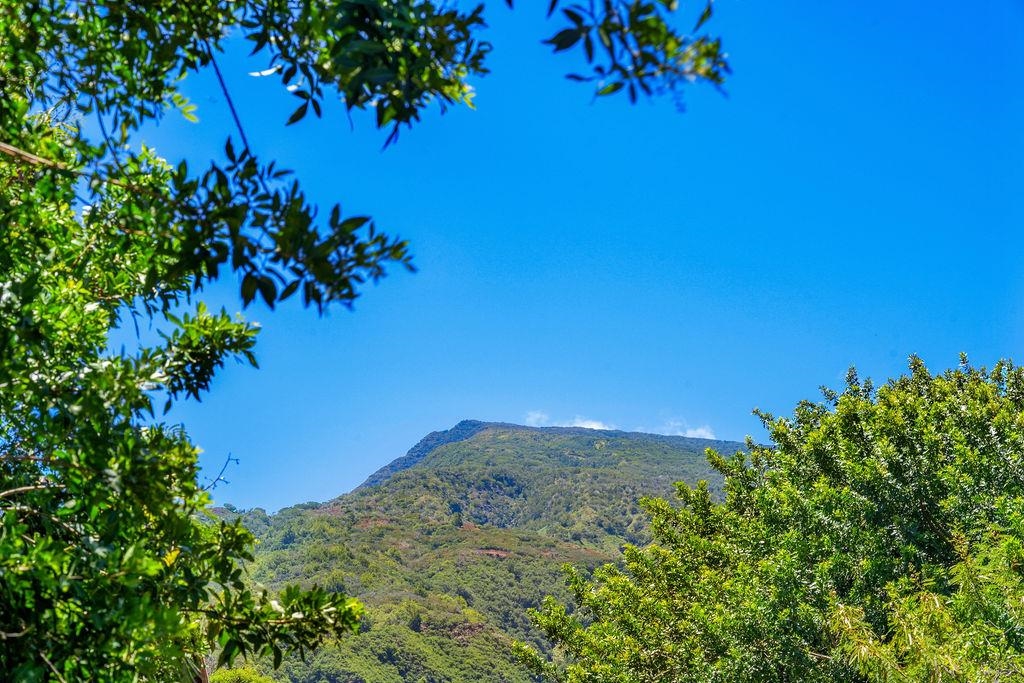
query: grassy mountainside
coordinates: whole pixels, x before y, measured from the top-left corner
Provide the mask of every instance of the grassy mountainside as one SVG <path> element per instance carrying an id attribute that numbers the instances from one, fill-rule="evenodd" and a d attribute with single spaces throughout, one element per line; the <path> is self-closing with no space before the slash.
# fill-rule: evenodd
<path id="1" fill-rule="evenodd" d="M 510 658 L 509 643 L 514 639 L 537 641 L 525 612 L 548 593 L 566 598 L 560 565 L 567 562 L 589 567 L 616 560 L 622 543 L 644 544 L 647 534 L 637 500 L 644 495 L 670 495 L 672 482 L 708 479 L 715 489 L 719 480 L 704 461 L 705 447 L 732 453 L 741 443 L 571 428 L 534 428 L 466 421 L 447 431 L 432 433 L 406 455 L 371 476 L 363 486 L 330 502 L 288 508 L 271 517 L 258 509 L 244 514 L 245 523 L 260 537 L 253 577 L 271 587 L 286 582 L 317 583 L 361 598 L 369 610 L 361 633 L 338 646 L 325 649 L 305 663 L 290 660 L 276 676 L 290 681 L 363 681 L 367 683 L 409 681 L 528 681 Z"/>

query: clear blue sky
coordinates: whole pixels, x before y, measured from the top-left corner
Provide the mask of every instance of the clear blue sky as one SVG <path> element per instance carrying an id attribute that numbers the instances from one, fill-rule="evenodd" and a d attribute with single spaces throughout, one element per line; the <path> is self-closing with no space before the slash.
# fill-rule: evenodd
<path id="1" fill-rule="evenodd" d="M 206 452 L 202 463 L 215 470 L 229 452 L 241 460 L 215 494 L 218 501 L 272 509 L 344 493 L 427 434 L 465 418 L 555 424 L 598 422 L 629 430 L 711 433 L 720 438 L 763 437 L 753 407 L 784 414 L 823 384 L 838 388 L 850 364 L 879 381 L 904 370 L 908 354 L 919 353 L 934 370 L 954 365 L 961 350 L 982 365 L 1024 353 L 1024 6 L 1017 0 L 947 3 L 762 2 L 721 0 L 711 27 L 722 34 L 735 71 L 724 98 L 709 88 L 691 88 L 682 115 L 668 99 L 630 105 L 623 99 L 592 101 L 589 90 L 562 78 L 576 64 L 538 44 L 551 30 L 538 6 L 507 11 L 501 2 L 488 3 L 493 74 L 476 82 L 478 109 L 429 116 L 386 152 L 368 114 L 355 116 L 352 129 L 338 105 L 321 120 L 283 128 L 293 103 L 274 81 L 245 75 L 264 66 L 234 49 L 221 61 L 255 150 L 295 169 L 314 199 L 373 215 L 381 227 L 411 239 L 419 274 L 398 273 L 367 289 L 352 313 L 338 308 L 324 318 L 293 305 L 272 313 L 257 305 L 245 312 L 265 326 L 257 349 L 262 369 L 228 366 L 204 401 L 174 411 Z M 201 162 L 217 152 L 230 124 L 222 97 L 208 76 L 186 82 L 202 122 L 194 126 L 171 116 L 145 136 L 163 155 Z M 239 310 L 232 285 L 210 293 L 215 303 Z"/>

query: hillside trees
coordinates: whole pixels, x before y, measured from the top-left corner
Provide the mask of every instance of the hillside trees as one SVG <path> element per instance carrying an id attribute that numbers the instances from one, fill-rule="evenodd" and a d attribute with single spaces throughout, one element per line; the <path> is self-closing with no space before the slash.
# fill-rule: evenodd
<path id="1" fill-rule="evenodd" d="M 1004 361 L 989 371 L 962 363 L 958 369 L 934 376 L 914 357 L 908 374 L 876 389 L 852 373 L 842 394 L 826 391 L 824 403 L 801 402 L 791 419 L 761 415 L 771 436 L 771 446 L 749 445 L 749 452 L 727 457 L 709 451 L 709 460 L 726 478 L 724 503 L 715 503 L 705 487 L 678 486 L 678 506 L 657 498 L 644 501 L 656 540 L 649 548 L 626 548 L 624 569 L 608 565 L 588 577 L 572 572 L 569 583 L 580 612 L 572 613 L 550 598 L 533 617 L 561 653 L 554 663 L 523 646 L 519 651 L 532 667 L 555 681 L 693 681 L 981 681 L 1021 679 L 1024 667 L 1024 370 Z"/>
<path id="2" fill-rule="evenodd" d="M 196 448 L 181 427 L 160 423 L 157 411 L 185 398 L 199 399 L 227 358 L 253 362 L 254 326 L 203 306 L 196 294 L 225 271 L 237 274 L 244 303 L 260 298 L 270 306 L 297 293 L 307 306 L 350 305 L 364 282 L 381 277 L 390 264 L 410 264 L 407 243 L 378 231 L 367 217 L 347 216 L 338 205 L 321 212 L 276 162 L 259 158 L 245 138 L 242 113 L 232 109 L 237 130 L 224 141 L 224 157 L 197 171 L 184 162 L 185 150 L 159 150 L 173 165 L 133 141 L 139 128 L 175 109 L 190 117 L 194 108 L 179 92 L 181 77 L 211 68 L 228 94 L 215 58 L 231 34 L 248 41 L 297 100 L 289 124 L 321 111 L 328 93 L 336 93 L 348 109 L 372 109 L 391 140 L 434 100 L 443 106 L 471 102 L 469 78 L 483 73 L 489 45 L 476 39 L 484 15 L 415 1 L 334 0 L 329 2 L 227 1 L 0 0 L 0 515 L 0 669 L 17 680 L 169 680 L 194 676 L 207 645 L 215 644 L 223 659 L 304 649 L 355 627 L 360 606 L 343 595 L 289 588 L 276 598 L 251 588 L 242 573 L 252 536 L 238 525 L 201 522 L 209 497 L 197 483 Z M 694 79 L 720 83 L 727 71 L 717 38 L 679 34 L 666 20 L 676 3 L 610 2 L 595 10 L 561 7 L 566 27 L 550 38 L 553 49 L 581 48 L 599 94 L 671 91 Z M 110 332 L 140 318 L 162 334 L 159 340 L 116 351 L 107 347 Z"/>

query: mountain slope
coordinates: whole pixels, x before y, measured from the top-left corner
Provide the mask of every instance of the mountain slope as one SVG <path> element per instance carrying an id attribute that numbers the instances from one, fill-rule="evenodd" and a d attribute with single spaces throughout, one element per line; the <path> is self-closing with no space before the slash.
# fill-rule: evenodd
<path id="1" fill-rule="evenodd" d="M 409 468 L 415 465 L 435 449 L 441 446 L 470 438 L 477 433 L 487 427 L 489 423 L 472 420 L 463 420 L 450 429 L 432 432 L 425 437 L 404 455 L 373 473 L 358 488 L 368 487 L 378 485 L 395 473 Z"/>
<path id="2" fill-rule="evenodd" d="M 706 464 L 703 450 L 709 446 L 728 454 L 742 447 L 739 443 L 576 428 L 532 428 L 503 424 L 465 421 L 446 431 L 432 433 L 402 458 L 381 469 L 357 489 L 323 505 L 305 505 L 286 509 L 271 517 L 259 510 L 245 513 L 244 520 L 260 539 L 252 575 L 269 586 L 291 581 L 316 583 L 360 597 L 369 609 L 361 634 L 317 654 L 310 662 L 287 661 L 282 673 L 291 681 L 530 681 L 511 661 L 509 643 L 514 639 L 540 642 L 525 613 L 549 593 L 567 599 L 561 567 L 566 562 L 585 568 L 616 561 L 622 543 L 646 543 L 645 518 L 636 501 L 644 495 L 671 496 L 672 482 L 707 479 L 715 491 L 721 480 Z"/>

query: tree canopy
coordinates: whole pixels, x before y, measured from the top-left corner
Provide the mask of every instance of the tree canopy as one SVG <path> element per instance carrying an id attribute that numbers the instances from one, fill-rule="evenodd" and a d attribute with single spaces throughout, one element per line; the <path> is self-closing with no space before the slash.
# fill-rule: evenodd
<path id="1" fill-rule="evenodd" d="M 360 607 L 342 595 L 288 588 L 276 599 L 249 586 L 238 563 L 249 558 L 250 535 L 242 526 L 201 519 L 210 498 L 197 481 L 197 451 L 182 428 L 155 420 L 154 399 L 198 396 L 207 389 L 214 371 L 233 355 L 251 361 L 256 328 L 198 304 L 192 313 L 162 313 L 171 326 L 158 344 L 119 354 L 107 349 L 108 333 L 127 307 L 138 299 L 143 305 L 182 294 L 184 281 L 168 274 L 169 260 L 156 247 L 166 214 L 154 208 L 142 214 L 127 199 L 128 190 L 113 184 L 89 208 L 75 212 L 75 179 L 0 164 L 0 204 L 5 208 L 4 247 L 0 255 L 0 512 L 0 668 L 20 681 L 56 680 L 167 680 L 173 675 L 190 679 L 208 640 L 218 644 L 223 662 L 240 654 L 275 653 L 309 646 L 354 627 Z M 150 157 L 145 185 L 156 197 L 165 192 L 171 170 Z"/>
<path id="2" fill-rule="evenodd" d="M 475 35 L 484 25 L 483 5 L 464 11 L 422 0 L 335 0 L 321 2 L 279 0 L 124 3 L 47 0 L 27 3 L 5 0 L 0 9 L 4 39 L 0 46 L 0 132 L 8 162 L 37 164 L 39 172 L 80 174 L 88 180 L 89 192 L 105 192 L 110 184 L 132 189 L 132 207 L 144 214 L 157 201 L 163 214 L 157 248 L 169 261 L 168 272 L 198 289 L 225 266 L 240 275 L 243 301 L 261 297 L 269 306 L 300 291 L 305 304 L 352 303 L 362 282 L 382 277 L 388 264 L 410 264 L 408 244 L 378 231 L 367 217 L 346 216 L 338 203 L 324 212 L 309 203 L 299 184 L 272 160 L 261 160 L 246 139 L 242 113 L 231 107 L 237 130 L 225 139 L 224 158 L 197 172 L 178 160 L 160 196 L 147 189 L 147 151 L 130 147 L 133 132 L 175 108 L 189 117 L 196 108 L 179 92 L 183 76 L 211 67 L 231 101 L 216 59 L 228 38 L 247 41 L 298 103 L 287 124 L 321 112 L 328 95 L 335 94 L 347 110 L 373 109 L 377 127 L 388 128 L 391 142 L 431 104 L 472 104 L 471 78 L 487 73 L 485 59 L 492 46 Z M 549 14 L 558 10 L 565 26 L 548 40 L 556 52 L 580 45 L 593 73 L 570 75 L 575 79 L 595 82 L 598 94 L 679 92 L 682 85 L 698 79 L 720 85 L 729 70 L 718 39 L 705 34 L 690 36 L 674 29 L 668 15 L 676 9 L 676 0 L 613 2 L 565 6 L 555 0 L 548 7 Z M 47 130 L 54 118 L 71 123 L 72 132 L 56 144 L 66 150 L 58 155 Z M 694 31 L 701 31 L 712 10 L 707 4 Z M 86 134 L 85 121 L 99 129 L 93 140 Z"/>
<path id="3" fill-rule="evenodd" d="M 532 616 L 558 648 L 553 662 L 523 645 L 519 653 L 535 670 L 557 681 L 972 681 L 1018 680 L 1024 673 L 1024 369 L 1002 361 L 989 371 L 963 362 L 959 368 L 933 376 L 919 359 L 911 358 L 910 373 L 876 388 L 851 373 L 842 394 L 826 390 L 824 403 L 800 403 L 791 418 L 761 414 L 772 444 L 748 443 L 748 450 L 729 457 L 709 451 L 709 461 L 725 478 L 725 501 L 716 502 L 705 486 L 678 485 L 678 504 L 651 498 L 642 503 L 651 517 L 655 543 L 646 548 L 626 547 L 623 567 L 608 565 L 590 576 L 569 572 L 577 612 L 550 599 Z"/>
<path id="4" fill-rule="evenodd" d="M 483 74 L 490 46 L 475 36 L 483 24 L 483 6 L 466 11 L 425 1 L 339 0 L 312 3 L 283 0 L 224 1 L 0 0 L 0 466 L 0 670 L 20 681 L 106 681 L 190 679 L 202 666 L 201 657 L 212 645 L 223 663 L 243 656 L 302 651 L 356 626 L 361 607 L 341 593 L 290 587 L 275 597 L 250 585 L 244 571 L 252 536 L 240 526 L 206 518 L 210 497 L 197 481 L 197 450 L 182 427 L 161 422 L 158 413 L 180 399 L 199 399 L 229 357 L 254 363 L 255 326 L 203 306 L 196 294 L 225 271 L 237 273 L 243 303 L 260 298 L 270 306 L 299 292 L 306 306 L 350 305 L 364 282 L 382 277 L 388 264 L 410 265 L 408 244 L 377 230 L 370 219 L 314 206 L 287 171 L 257 155 L 245 137 L 244 114 L 231 107 L 237 130 L 225 136 L 223 157 L 198 170 L 185 163 L 186 150 L 153 150 L 134 144 L 139 128 L 175 110 L 189 118 L 195 109 L 180 92 L 182 77 L 210 68 L 232 101 L 216 59 L 228 39 L 246 40 L 297 101 L 287 125 L 320 113 L 333 92 L 347 109 L 373 109 L 390 142 L 429 105 L 471 104 L 470 78 Z M 700 33 L 711 9 L 706 7 L 692 36 L 675 31 L 669 20 L 676 2 L 606 2 L 592 7 L 551 5 L 565 25 L 548 40 L 555 51 L 579 47 L 593 71 L 573 78 L 593 82 L 599 95 L 623 91 L 630 97 L 672 91 L 695 79 L 720 84 L 728 70 L 717 39 Z M 141 319 L 161 333 L 158 340 L 117 350 L 109 347 L 111 332 Z"/>

